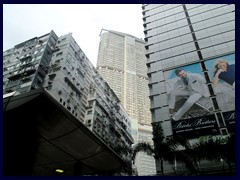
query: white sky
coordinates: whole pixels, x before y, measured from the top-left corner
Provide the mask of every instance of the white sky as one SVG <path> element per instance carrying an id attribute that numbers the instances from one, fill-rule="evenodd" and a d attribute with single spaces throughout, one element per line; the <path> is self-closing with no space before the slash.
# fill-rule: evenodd
<path id="1" fill-rule="evenodd" d="M 80 47 L 94 66 L 96 66 L 98 49 L 100 37 L 99 36 L 101 29 L 113 30 L 129 34 L 139 38 L 144 38 L 143 30 L 143 25 L 141 4 L 14 4 L 3 4 L 3 51 L 12 48 L 17 44 L 32 38 L 41 36 L 48 33 L 52 30 L 59 36 L 70 33 L 71 32 L 74 38 Z"/>

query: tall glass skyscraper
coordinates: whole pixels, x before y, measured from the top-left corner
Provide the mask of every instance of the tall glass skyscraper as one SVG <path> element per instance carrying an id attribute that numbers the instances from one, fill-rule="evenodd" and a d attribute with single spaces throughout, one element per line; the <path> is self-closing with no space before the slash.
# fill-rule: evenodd
<path id="1" fill-rule="evenodd" d="M 235 4 L 143 4 L 142 9 L 146 47 L 147 62 L 150 92 L 151 108 L 153 126 L 157 123 L 161 123 L 166 137 L 178 134 L 192 141 L 199 141 L 201 137 L 205 137 L 214 135 L 223 138 L 231 133 L 235 133 L 234 128 L 235 120 L 234 116 L 235 112 Z M 186 86 L 183 82 L 184 74 L 187 74 L 188 83 Z"/>
<path id="2" fill-rule="evenodd" d="M 133 131 L 133 137 L 136 143 L 144 140 L 152 143 L 152 139 L 148 137 L 152 135 L 150 105 L 148 83 L 146 60 L 145 52 L 145 44 L 144 40 L 135 37 L 131 35 L 111 30 L 107 30 L 103 29 L 100 34 L 101 38 L 100 40 L 97 67 L 98 72 L 114 91 L 120 100 L 123 106 L 126 110 L 129 115 L 132 122 L 136 126 L 132 127 Z M 152 169 L 155 165 L 155 162 L 150 158 L 145 157 L 138 160 L 137 168 L 139 175 L 147 175 L 152 174 Z M 151 165 L 145 168 L 145 172 L 141 172 L 142 166 L 144 161 L 150 163 Z M 139 130 L 140 126 L 146 126 L 145 131 L 140 132 Z"/>

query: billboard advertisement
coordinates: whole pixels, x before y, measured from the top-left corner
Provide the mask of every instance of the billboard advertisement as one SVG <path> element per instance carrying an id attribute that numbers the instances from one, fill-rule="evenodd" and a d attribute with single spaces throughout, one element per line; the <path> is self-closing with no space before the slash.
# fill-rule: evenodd
<path id="1" fill-rule="evenodd" d="M 206 84 L 206 80 L 201 67 L 200 63 L 193 64 L 170 70 L 164 71 L 164 75 L 166 84 L 166 89 L 168 96 L 169 111 L 172 121 L 173 134 L 180 133 L 188 137 L 193 136 L 205 135 L 213 133 L 218 133 L 217 122 L 213 112 L 214 108 L 210 95 L 209 89 Z M 235 111 L 235 56 L 233 54 L 205 61 L 205 64 L 208 71 L 208 75 L 210 79 L 219 108 L 224 112 Z"/>
<path id="2" fill-rule="evenodd" d="M 235 110 L 235 54 L 230 54 L 232 55 L 228 55 L 212 59 L 205 62 L 211 82 L 212 82 L 212 86 L 220 109 L 224 112 Z"/>

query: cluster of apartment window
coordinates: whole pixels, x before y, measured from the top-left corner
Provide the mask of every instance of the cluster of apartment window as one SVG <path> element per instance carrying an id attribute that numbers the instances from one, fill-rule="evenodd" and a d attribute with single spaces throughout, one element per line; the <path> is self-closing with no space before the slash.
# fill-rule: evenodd
<path id="1" fill-rule="evenodd" d="M 34 38 L 22 43 L 17 45 L 13 48 L 4 52 L 3 55 L 3 92 L 5 93 L 14 92 L 12 91 L 26 92 L 33 88 L 41 86 L 47 73 L 47 69 L 52 55 L 52 47 L 55 45 L 57 36 L 52 32 L 50 33 L 38 38 Z"/>
<path id="2" fill-rule="evenodd" d="M 137 167 L 138 175 L 142 176 L 143 175 L 147 176 L 156 174 L 155 160 L 153 156 L 150 156 L 145 153 L 141 152 L 137 155 L 135 163 Z M 153 144 L 152 137 L 152 127 L 147 125 L 143 125 L 139 124 L 138 127 L 138 133 L 137 142 L 147 142 L 151 144 Z M 138 122 L 141 123 L 141 122 L 142 121 Z"/>
<path id="3" fill-rule="evenodd" d="M 65 64 L 64 69 L 61 73 L 64 73 L 63 77 L 68 77 L 68 85 L 71 81 L 73 85 L 71 89 L 80 89 L 79 96 L 81 100 L 80 102 L 75 99 L 75 101 L 79 103 L 77 110 L 79 110 L 80 115 L 79 119 L 91 130 L 107 144 L 112 148 L 116 148 L 120 146 L 125 146 L 129 147 L 133 141 L 131 135 L 131 128 L 129 119 L 126 113 L 121 106 L 117 97 L 97 72 L 90 62 L 86 57 L 70 35 L 66 36 L 62 41 L 60 37 L 59 43 L 65 41 L 63 40 L 67 38 L 68 47 L 62 53 L 65 60 L 63 64 Z M 67 87 L 62 87 L 67 92 L 71 92 L 65 88 Z M 52 63 L 55 64 L 54 61 L 54 54 Z M 59 59 L 61 57 L 56 55 Z M 63 79 L 60 75 L 59 78 Z"/>
<path id="4" fill-rule="evenodd" d="M 75 116 L 80 119 L 81 122 L 84 122 L 85 110 L 83 107 L 86 106 L 87 100 L 87 92 L 85 91 L 86 67 L 85 61 L 86 57 L 74 40 L 67 35 L 59 37 L 57 41 L 49 68 L 49 73 L 45 81 L 44 85 L 59 101 Z"/>
<path id="5" fill-rule="evenodd" d="M 52 30 L 51 33 L 48 34 L 39 38 L 35 38 L 26 42 L 22 43 L 14 48 L 4 52 L 4 80 L 5 84 L 3 87 L 5 93 L 18 90 L 21 93 L 27 92 L 38 87 L 43 87 L 47 89 L 49 93 L 73 115 L 83 123 L 94 133 L 108 145 L 112 148 L 123 147 L 130 147 L 133 142 L 131 134 L 131 126 L 129 118 L 116 95 L 115 94 L 101 77 L 76 42 L 70 33 L 62 36 L 58 38 Z M 25 74 L 33 78 L 28 80 L 28 89 L 23 89 Z M 16 71 L 20 74 L 18 67 L 22 67 L 26 67 L 21 76 L 12 75 L 11 72 Z M 23 53 L 19 53 L 21 56 L 26 54 L 26 56 L 18 59 L 17 53 L 13 52 L 25 52 Z M 31 52 L 22 50 L 27 47 L 31 47 L 33 50 Z M 12 85 L 15 80 L 15 87 L 14 89 Z M 31 74 L 28 69 L 28 67 L 31 67 Z M 34 77 L 37 79 L 35 83 Z"/>
<path id="6" fill-rule="evenodd" d="M 122 103 L 123 101 L 123 96 L 122 94 L 123 90 L 123 86 L 124 82 L 122 80 L 124 76 L 124 72 L 123 69 L 121 69 L 114 67 L 114 68 L 110 66 L 100 66 L 96 69 L 101 72 L 101 74 L 104 78 L 106 82 L 113 85 L 114 89 L 114 91 L 117 96 L 120 100 Z"/>
<path id="7" fill-rule="evenodd" d="M 95 74 L 93 79 L 95 83 L 92 84 L 91 90 L 92 92 L 89 99 L 95 106 L 95 113 L 91 116 L 93 123 L 88 125 L 95 132 L 102 136 L 107 143 L 113 148 L 116 148 L 120 146 L 125 146 L 124 144 L 132 145 L 131 144 L 133 141 L 131 134 L 131 126 L 129 117 L 120 103 L 121 102 L 106 82 L 102 78 L 97 72 Z M 113 131 L 117 136 L 111 136 Z M 99 119 L 104 119 L 104 121 L 100 121 Z M 88 123 L 92 121 L 89 120 Z"/>
<path id="8" fill-rule="evenodd" d="M 97 64 L 106 65 L 110 67 L 111 67 L 111 63 L 115 68 L 116 66 L 120 69 L 123 69 L 124 67 L 123 59 L 124 49 L 124 41 L 122 38 L 122 36 L 113 36 L 109 34 L 105 33 L 104 33 L 102 37 L 101 37 L 99 49 L 98 60 Z"/>
<path id="9" fill-rule="evenodd" d="M 140 137 L 138 137 L 138 123 L 143 124 L 147 124 L 149 127 L 151 122 L 150 105 L 149 97 L 149 92 L 147 84 L 148 82 L 146 62 L 145 49 L 145 44 L 143 40 L 135 37 L 131 35 L 115 31 L 109 30 L 102 30 L 101 35 L 101 39 L 99 47 L 99 51 L 97 67 L 98 71 L 114 91 L 117 95 L 123 104 L 131 119 L 132 125 L 132 134 L 134 138 L 134 142 L 137 143 Z M 141 171 L 141 163 L 149 160 L 145 158 L 137 158 L 136 162 L 138 173 L 142 175 L 147 175 L 151 174 L 149 171 L 150 168 L 155 169 L 155 164 L 153 163 L 143 174 Z"/>
<path id="10" fill-rule="evenodd" d="M 140 166 L 138 171 L 140 176 L 143 175 L 143 176 L 145 175 L 152 176 L 150 175 L 155 175 L 156 173 L 155 165 L 155 161 L 154 157 L 146 155 L 147 154 L 141 153 L 139 157 L 140 158 L 139 160 L 143 163 Z"/>

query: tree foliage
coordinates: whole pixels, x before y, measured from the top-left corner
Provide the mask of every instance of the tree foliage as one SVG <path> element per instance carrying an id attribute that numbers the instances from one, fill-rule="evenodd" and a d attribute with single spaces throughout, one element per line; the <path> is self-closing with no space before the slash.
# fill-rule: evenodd
<path id="1" fill-rule="evenodd" d="M 180 136 L 177 136 L 165 137 L 164 134 L 162 127 L 160 123 L 157 123 L 153 124 L 153 138 L 154 146 L 150 145 L 149 143 L 141 142 L 135 145 L 133 149 L 133 160 L 135 160 L 135 158 L 138 152 L 144 152 L 149 155 L 153 155 L 156 161 L 159 162 L 160 166 L 160 170 L 159 170 L 162 174 L 163 176 L 164 172 L 163 161 L 167 161 L 171 164 L 173 164 L 175 160 L 183 162 L 189 170 L 195 172 L 196 170 L 192 158 L 185 153 L 181 151 L 179 151 L 179 147 L 181 147 L 184 149 L 190 149 L 190 145 L 188 141 L 184 138 Z"/>

